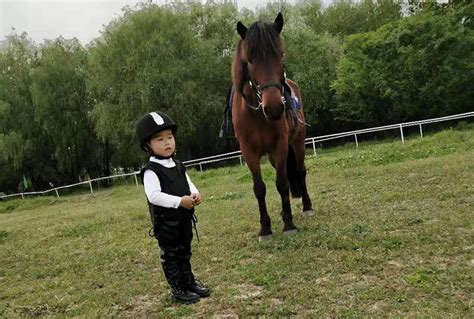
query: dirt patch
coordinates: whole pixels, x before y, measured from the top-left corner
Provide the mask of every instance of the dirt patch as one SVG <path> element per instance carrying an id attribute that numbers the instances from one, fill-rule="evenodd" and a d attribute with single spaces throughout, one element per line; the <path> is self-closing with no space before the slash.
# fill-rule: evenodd
<path id="1" fill-rule="evenodd" d="M 283 304 L 283 301 L 277 298 L 272 298 L 271 297 L 270 302 L 273 307 L 279 306 Z"/>
<path id="2" fill-rule="evenodd" d="M 133 297 L 131 301 L 125 305 L 117 307 L 120 312 L 121 312 L 121 316 L 128 318 L 146 317 L 146 316 L 150 311 L 152 309 L 161 302 L 161 296 L 154 296 L 144 295 L 142 296 L 137 296 Z"/>
<path id="3" fill-rule="evenodd" d="M 239 318 L 239 316 L 233 313 L 226 313 L 222 314 L 214 314 L 212 318 L 215 319 L 235 319 Z"/>
<path id="4" fill-rule="evenodd" d="M 238 299 L 247 299 L 259 297 L 261 294 L 263 289 L 260 287 L 252 285 L 241 284 L 233 287 L 238 291 L 235 297 L 233 298 Z"/>

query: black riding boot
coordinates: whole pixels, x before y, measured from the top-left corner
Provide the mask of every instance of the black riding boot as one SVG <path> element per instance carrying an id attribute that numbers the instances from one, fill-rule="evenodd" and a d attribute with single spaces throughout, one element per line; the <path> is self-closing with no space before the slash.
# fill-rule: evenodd
<path id="1" fill-rule="evenodd" d="M 206 287 L 200 282 L 196 280 L 192 272 L 190 260 L 190 256 L 188 257 L 182 257 L 183 259 L 181 263 L 181 269 L 184 282 L 186 289 L 197 294 L 202 298 L 210 296 L 210 289 Z"/>
<path id="2" fill-rule="evenodd" d="M 185 286 L 181 278 L 183 276 L 179 266 L 177 262 L 173 261 L 166 261 L 162 263 L 165 276 L 170 286 L 171 290 L 171 298 L 177 301 L 188 304 L 194 303 L 199 301 L 200 297 L 197 293 L 190 291 Z"/>

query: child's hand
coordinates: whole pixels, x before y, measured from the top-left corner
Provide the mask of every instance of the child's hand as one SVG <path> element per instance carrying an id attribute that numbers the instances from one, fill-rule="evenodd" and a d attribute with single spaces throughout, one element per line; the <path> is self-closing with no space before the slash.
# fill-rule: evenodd
<path id="1" fill-rule="evenodd" d="M 194 202 L 191 196 L 187 195 L 186 196 L 182 196 L 181 199 L 180 206 L 187 209 L 192 209 L 194 206 Z"/>
<path id="2" fill-rule="evenodd" d="M 192 200 L 193 198 L 194 204 L 194 205 L 198 205 L 202 203 L 202 198 L 200 194 L 198 193 L 192 193 L 191 196 Z"/>

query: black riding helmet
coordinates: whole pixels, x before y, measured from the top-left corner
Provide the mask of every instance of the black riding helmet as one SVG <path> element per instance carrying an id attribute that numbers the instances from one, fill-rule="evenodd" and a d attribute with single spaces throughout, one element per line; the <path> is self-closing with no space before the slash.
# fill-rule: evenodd
<path id="1" fill-rule="evenodd" d="M 177 125 L 169 116 L 164 113 L 156 111 L 157 112 L 151 112 L 146 114 L 137 122 L 136 127 L 136 132 L 139 143 L 142 150 L 148 151 L 147 144 L 149 140 L 152 135 L 170 128 L 174 135 L 177 130 Z"/>

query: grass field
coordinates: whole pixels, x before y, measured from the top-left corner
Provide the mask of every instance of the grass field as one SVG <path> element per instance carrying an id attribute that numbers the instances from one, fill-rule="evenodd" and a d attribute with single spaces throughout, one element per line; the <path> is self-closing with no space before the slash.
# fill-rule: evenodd
<path id="1" fill-rule="evenodd" d="M 259 218 L 250 175 L 245 167 L 240 166 L 210 170 L 202 173 L 191 170 L 190 175 L 204 197 L 204 203 L 198 208 L 200 243 L 193 241 L 193 263 L 197 277 L 213 289 L 212 296 L 194 305 L 182 306 L 171 302 L 159 262 L 155 240 L 148 237 L 149 219 L 142 187 L 121 186 L 87 195 L 0 201 L 0 317 L 141 317 L 145 318 L 186 316 L 223 318 L 246 317 L 437 317 L 473 317 L 474 269 L 473 245 L 474 199 L 474 127 L 467 125 L 464 129 L 448 130 L 423 138 L 412 138 L 405 142 L 363 143 L 358 149 L 353 145 L 320 151 L 317 158 L 307 158 L 309 188 L 316 213 L 313 217 L 303 218 L 299 201 L 293 201 L 294 220 L 301 232 L 289 237 L 283 236 L 279 199 L 274 186 L 274 173 L 267 163 L 262 167 L 267 186 L 267 201 L 273 224 L 274 237 L 268 243 L 258 243 Z"/>

